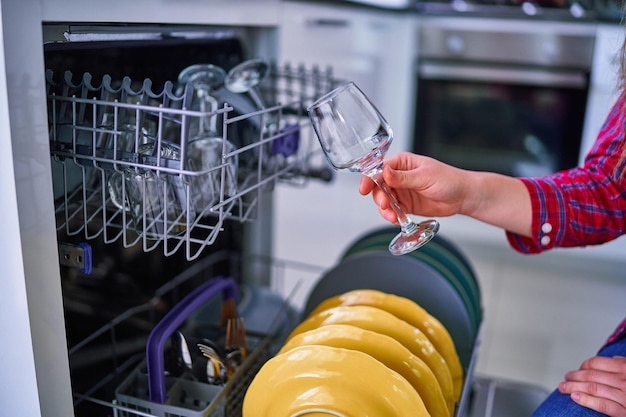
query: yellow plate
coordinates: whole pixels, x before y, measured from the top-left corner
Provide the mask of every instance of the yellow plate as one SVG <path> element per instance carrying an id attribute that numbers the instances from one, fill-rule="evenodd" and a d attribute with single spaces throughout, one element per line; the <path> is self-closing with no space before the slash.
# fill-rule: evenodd
<path id="1" fill-rule="evenodd" d="M 436 377 L 427 365 L 399 342 L 388 336 L 351 325 L 339 324 L 332 324 L 298 334 L 289 340 L 277 354 L 286 352 L 299 346 L 314 345 L 320 345 L 357 350 L 367 354 L 401 375 L 409 382 L 421 397 L 431 417 L 448 417 L 453 414 L 448 410 L 446 402 Z"/>
<path id="2" fill-rule="evenodd" d="M 340 415 L 347 417 L 407 417 L 428 417 L 429 415 L 420 397 L 408 382 L 401 376 L 370 356 L 359 351 L 325 346 L 301 346 L 274 357 L 265 363 L 253 380 L 246 393 L 243 404 L 243 417 L 280 417 L 305 416 L 309 413 Z"/>
<path id="3" fill-rule="evenodd" d="M 383 334 L 394 338 L 427 364 L 437 378 L 449 410 L 453 410 L 456 400 L 450 371 L 444 359 L 437 351 L 426 335 L 418 329 L 390 313 L 378 308 L 367 306 L 338 306 L 320 312 L 315 315 L 310 316 L 296 327 L 289 336 L 288 340 L 301 333 L 329 324 L 348 324 Z"/>
<path id="4" fill-rule="evenodd" d="M 358 289 L 326 299 L 317 306 L 310 315 L 314 315 L 324 310 L 341 305 L 351 306 L 356 305 L 364 305 L 379 308 L 392 314 L 424 332 L 440 354 L 444 357 L 449 368 L 453 380 L 455 399 L 459 399 L 462 389 L 464 376 L 462 367 L 453 341 L 447 329 L 434 317 L 418 304 L 407 298 L 373 289 Z"/>

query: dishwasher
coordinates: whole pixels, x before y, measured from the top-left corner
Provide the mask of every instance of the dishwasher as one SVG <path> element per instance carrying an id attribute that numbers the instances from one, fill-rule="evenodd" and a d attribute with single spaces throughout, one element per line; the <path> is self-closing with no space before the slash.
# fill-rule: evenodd
<path id="1" fill-rule="evenodd" d="M 321 278 L 322 285 L 351 263 L 366 260 L 389 266 L 424 268 L 424 277 L 442 278 L 435 266 L 438 254 L 417 251 L 432 261 L 409 258 L 389 265 L 382 253 L 369 254 L 387 239 L 387 229 L 365 237 L 352 247 L 334 270 L 271 257 L 272 191 L 279 183 L 304 189 L 309 181 L 332 178 L 306 116 L 306 107 L 339 82 L 330 69 L 281 62 L 276 40 L 280 33 L 280 1 L 163 1 L 156 4 L 150 0 L 97 2 L 47 0 L 14 2 L 1 8 L 5 67 L 0 74 L 8 88 L 0 93 L 3 134 L 10 139 L 10 150 L 1 155 L 6 277 L 2 285 L 0 329 L 11 338 L 3 355 L 1 398 L 6 415 L 164 417 L 240 416 L 246 388 L 301 318 L 286 298 L 271 290 L 284 276 Z M 230 371 L 227 384 L 212 384 L 211 378 L 222 377 L 222 368 L 187 369 L 185 344 L 203 344 L 208 352 L 237 332 L 223 323 L 233 316 L 233 306 L 245 318 L 246 354 Z M 479 339 L 481 306 L 475 289 L 472 335 L 464 343 L 465 385 L 455 416 L 465 416 L 470 407 L 479 408 L 471 417 L 485 415 L 479 394 L 494 388 L 471 383 Z M 205 71 L 219 67 L 214 94 L 219 100 L 198 100 L 198 91 L 185 76 L 199 67 Z M 196 161 L 189 157 L 196 133 L 205 132 L 216 159 Z M 260 64 L 262 69 L 247 67 L 235 78 L 242 65 Z M 180 373 L 192 373 L 194 378 L 178 378 Z"/>
<path id="2" fill-rule="evenodd" d="M 328 168 L 320 164 L 305 108 L 336 85 L 330 70 L 280 64 L 250 54 L 253 35 L 239 27 L 190 27 L 170 25 L 60 25 L 47 27 L 49 35 L 57 29 L 58 40 L 44 44 L 53 186 L 70 369 L 76 416 L 110 415 L 112 409 L 122 416 L 150 415 L 178 417 L 240 415 L 245 389 L 261 365 L 275 352 L 278 339 L 298 321 L 294 309 L 264 287 L 276 272 L 276 262 L 266 248 L 247 241 L 254 228 L 269 221 L 272 212 L 267 200 L 278 181 L 302 188 L 310 178 L 330 179 Z M 239 323 L 244 323 L 245 356 L 228 364 Z M 215 361 L 198 353 L 200 343 L 221 359 Z"/>

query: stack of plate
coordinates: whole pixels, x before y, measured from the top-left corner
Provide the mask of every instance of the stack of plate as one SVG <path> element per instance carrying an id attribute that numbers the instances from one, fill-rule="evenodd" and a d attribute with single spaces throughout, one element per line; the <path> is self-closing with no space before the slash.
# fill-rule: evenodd
<path id="1" fill-rule="evenodd" d="M 480 292 L 476 278 L 468 261 L 456 247 L 439 235 L 425 246 L 408 255 L 398 257 L 390 254 L 388 248 L 389 241 L 398 233 L 395 227 L 386 227 L 363 236 L 348 248 L 337 265 L 322 276 L 310 294 L 303 312 L 303 320 L 289 335 L 283 348 L 261 368 L 248 389 L 243 403 L 243 417 L 270 415 L 277 417 L 318 416 L 416 416 L 447 417 L 464 414 L 469 396 L 469 381 L 475 359 L 476 343 L 482 317 Z"/>
<path id="2" fill-rule="evenodd" d="M 344 253 L 339 264 L 325 273 L 311 292 L 303 312 L 304 317 L 308 316 L 323 300 L 354 289 L 373 289 L 405 297 L 416 302 L 442 323 L 451 335 L 464 368 L 469 367 L 482 317 L 482 310 L 479 284 L 470 263 L 458 248 L 439 233 L 429 243 L 415 251 L 403 256 L 395 256 L 389 253 L 388 244 L 397 233 L 397 227 L 391 226 L 375 230 L 356 240 Z"/>
<path id="3" fill-rule="evenodd" d="M 325 346 L 303 345 L 274 357 L 263 366 L 252 382 L 246 394 L 243 405 L 243 416 L 302 417 L 355 417 L 359 416 L 380 417 L 406 416 L 419 417 L 429 416 L 420 397 L 406 380 L 369 355 L 355 350 Z M 354 377 L 361 374 L 361 378 Z"/>
<path id="4" fill-rule="evenodd" d="M 326 300 L 291 332 L 286 343 L 274 358 L 267 362 L 253 380 L 244 399 L 243 416 L 270 415 L 277 417 L 291 417 L 308 415 L 361 416 L 366 415 L 392 417 L 412 416 L 453 417 L 463 384 L 463 372 L 451 338 L 443 326 L 418 305 L 405 298 L 372 290 L 355 290 Z"/>

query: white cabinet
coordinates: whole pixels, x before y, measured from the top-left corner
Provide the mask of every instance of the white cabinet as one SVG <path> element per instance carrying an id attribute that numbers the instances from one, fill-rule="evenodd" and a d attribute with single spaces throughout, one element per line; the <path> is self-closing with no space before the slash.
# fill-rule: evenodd
<path id="1" fill-rule="evenodd" d="M 336 78 L 355 81 L 367 94 L 387 119 L 395 133 L 390 155 L 410 148 L 415 87 L 413 72 L 416 53 L 416 23 L 415 14 L 329 4 L 315 4 L 299 2 L 283 2 L 279 40 L 281 61 L 295 64 L 319 65 L 321 70 L 330 65 Z M 333 265 L 350 243 L 373 228 L 389 224 L 382 219 L 370 197 L 358 194 L 359 174 L 339 172 L 331 184 L 310 182 L 305 193 L 294 194 L 295 190 L 280 185 L 275 192 L 274 241 L 273 253 L 279 258 L 291 259 L 327 267 Z M 303 302 L 310 288 L 301 284 L 297 297 L 291 297 L 295 303 Z"/>
<path id="2" fill-rule="evenodd" d="M 361 8 L 352 6 L 321 5 L 298 2 L 284 2 L 282 9 L 279 40 L 281 61 L 296 64 L 319 65 L 321 69 L 331 66 L 337 78 L 354 81 L 372 100 L 390 123 L 394 131 L 394 144 L 391 151 L 408 149 L 411 125 L 409 119 L 413 102 L 414 83 L 412 73 L 415 53 L 414 14 Z"/>

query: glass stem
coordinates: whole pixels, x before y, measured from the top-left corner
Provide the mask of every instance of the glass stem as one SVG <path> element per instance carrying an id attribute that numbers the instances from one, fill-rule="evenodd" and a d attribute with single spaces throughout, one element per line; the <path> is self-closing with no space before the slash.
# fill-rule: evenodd
<path id="1" fill-rule="evenodd" d="M 248 93 L 252 99 L 259 110 L 264 109 L 266 108 L 265 104 L 260 94 L 255 87 L 251 87 L 248 91 Z"/>
<path id="2" fill-rule="evenodd" d="M 392 210 L 395 212 L 403 233 L 408 234 L 412 233 L 417 227 L 416 223 L 409 219 L 405 212 L 400 205 L 397 199 L 387 184 L 383 181 L 382 168 L 378 168 L 366 174 L 366 175 L 375 182 L 378 187 L 388 196 Z"/>

